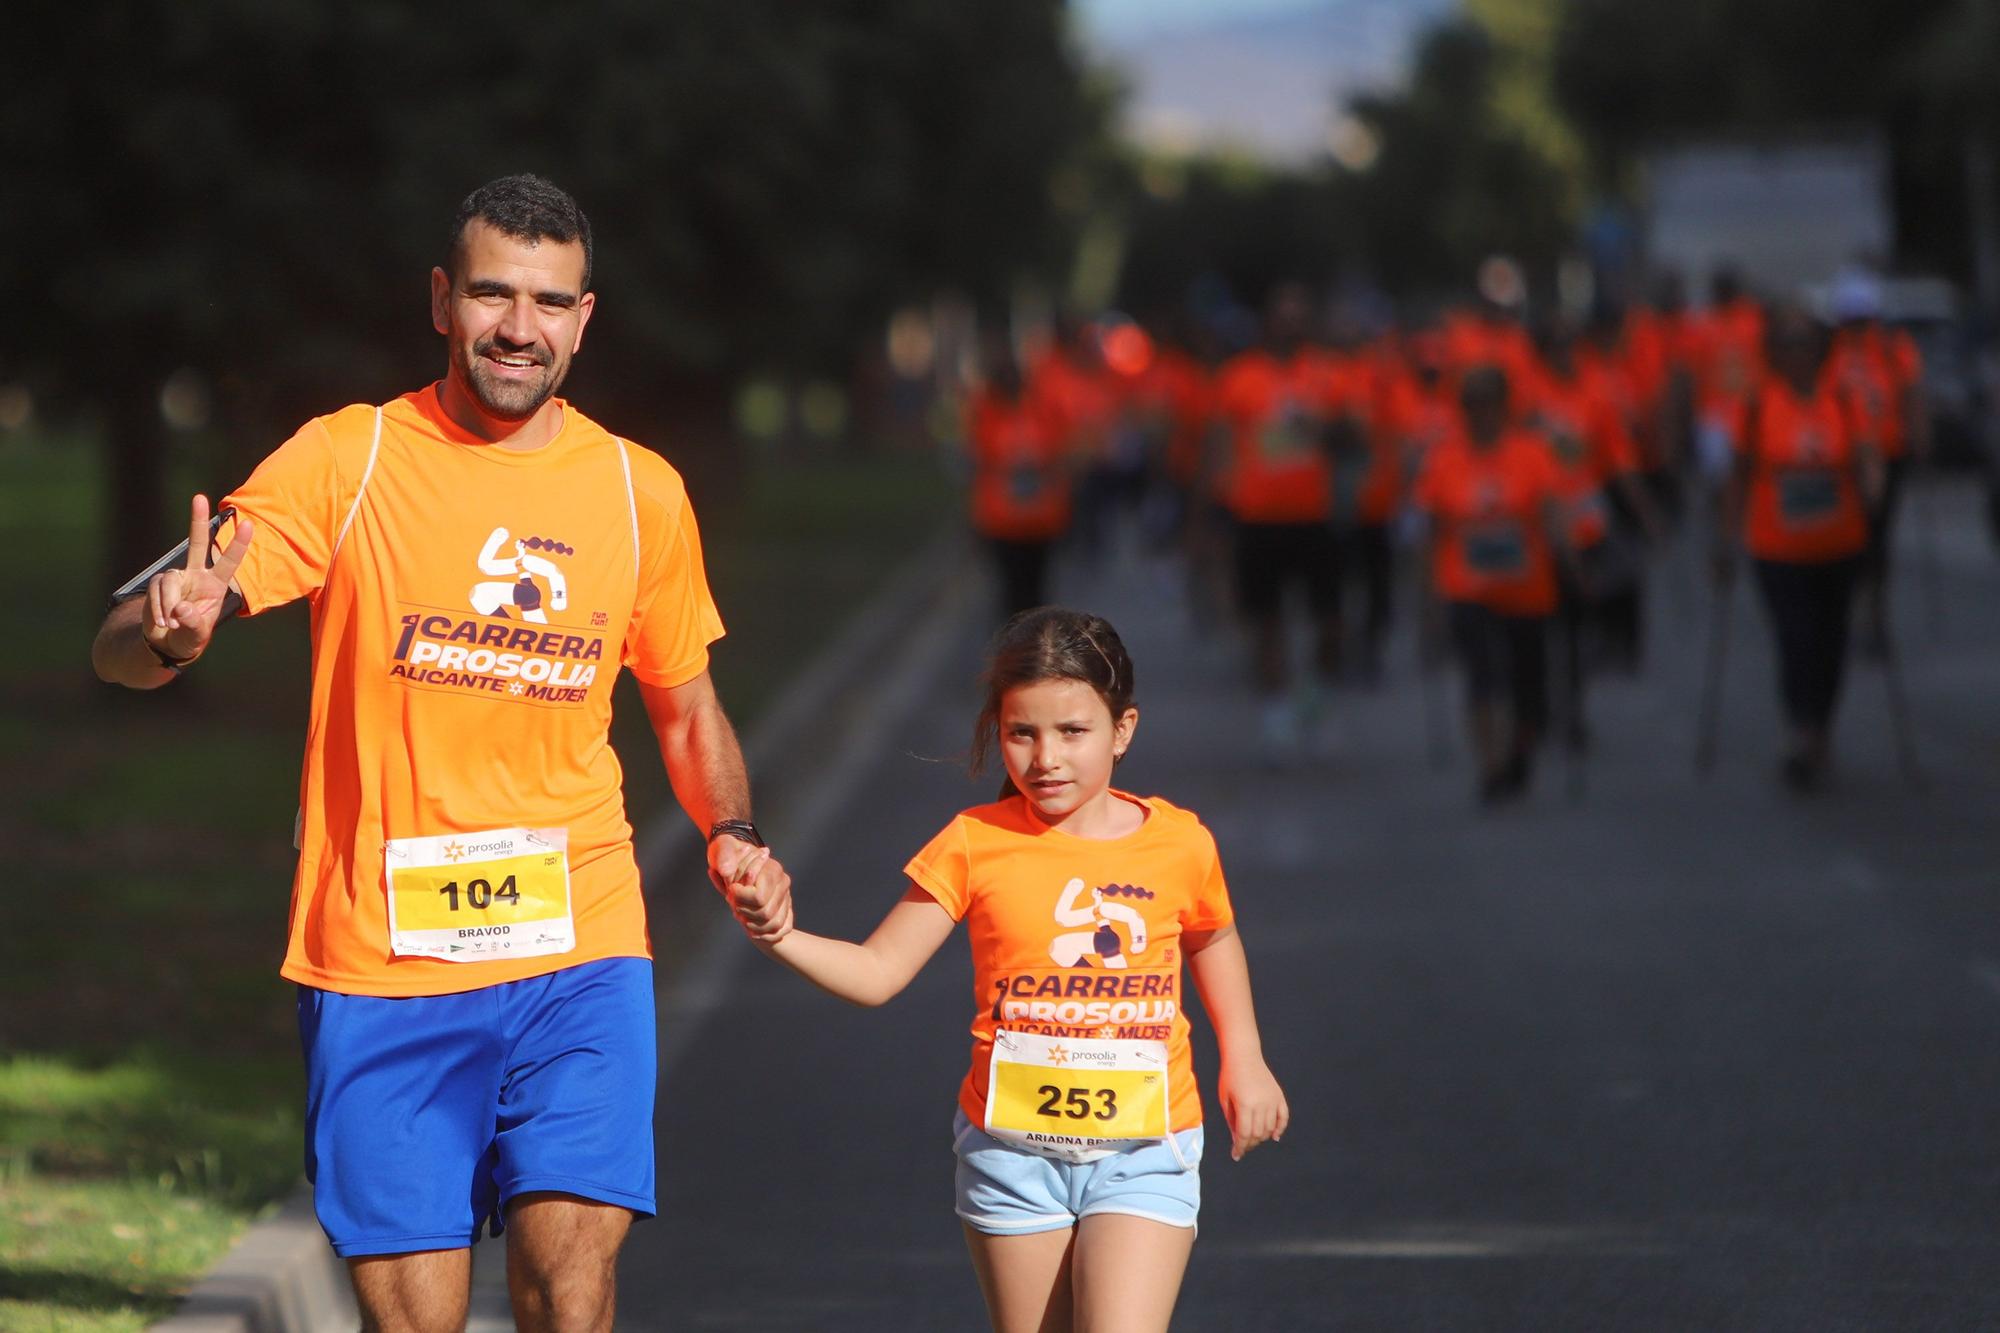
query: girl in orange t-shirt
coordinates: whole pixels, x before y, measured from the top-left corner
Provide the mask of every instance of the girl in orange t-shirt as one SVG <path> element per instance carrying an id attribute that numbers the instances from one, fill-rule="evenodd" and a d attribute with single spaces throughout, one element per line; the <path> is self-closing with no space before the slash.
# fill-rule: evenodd
<path id="1" fill-rule="evenodd" d="M 962 812 L 907 864 L 910 887 L 864 944 L 791 931 L 762 948 L 834 996 L 876 1006 L 897 994 L 964 919 L 975 963 L 971 1065 L 957 1100 L 957 1208 L 995 1330 L 1066 1326 L 1166 1330 L 1195 1234 L 1202 1146 L 1201 1103 L 1192 1070 L 1180 961 L 1185 956 L 1223 1055 L 1218 1095 L 1230 1126 L 1233 1158 L 1282 1135 L 1290 1118 L 1284 1094 L 1263 1060 L 1246 963 L 1213 839 L 1194 815 L 1156 797 L 1140 798 L 1112 788 L 1111 779 L 1137 728 L 1131 662 L 1114 629 L 1099 617 L 1047 607 L 1014 618 L 1000 634 L 985 678 L 988 698 L 975 726 L 975 760 L 998 746 L 1007 772 L 1001 800 Z"/>
<path id="2" fill-rule="evenodd" d="M 1801 309 L 1785 308 L 1772 315 L 1768 354 L 1772 372 L 1749 398 L 1737 436 L 1740 444 L 1724 498 L 1722 533 L 1741 531 L 1774 629 L 1780 669 L 1780 694 L 1792 735 L 1780 772 L 1787 783 L 1802 790 L 1818 786 L 1828 768 L 1830 727 L 1842 683 L 1853 594 L 1869 539 L 1868 508 L 1882 488 L 1881 463 L 1865 435 L 1864 413 L 1841 386 L 1822 375 L 1827 343 L 1817 325 Z M 1734 561 L 1726 544 L 1717 551 L 1717 580 L 1729 578 Z"/>

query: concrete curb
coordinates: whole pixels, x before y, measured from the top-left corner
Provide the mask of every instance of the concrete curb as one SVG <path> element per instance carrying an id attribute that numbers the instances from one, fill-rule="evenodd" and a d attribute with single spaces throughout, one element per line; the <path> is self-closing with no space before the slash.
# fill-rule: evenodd
<path id="1" fill-rule="evenodd" d="M 344 1333 L 360 1324 L 343 1262 L 332 1252 L 313 1214 L 311 1188 L 302 1184 L 272 1216 L 254 1225 L 169 1317 L 150 1326 L 153 1333 Z M 931 607 L 947 601 L 968 569 L 966 541 L 954 526 L 913 552 L 908 562 L 853 615 L 827 646 L 807 662 L 742 742 L 751 774 L 765 772 L 855 680 L 885 660 L 887 643 Z M 699 835 L 678 807 L 668 807 L 639 825 L 634 840 L 642 878 L 649 881 L 699 849 Z M 685 963 L 686 977 L 660 978 L 662 1009 L 699 1011 L 724 964 L 719 942 L 735 933 L 716 929 Z M 676 1049 L 662 1050 L 662 1070 L 680 1052 Z"/>
<path id="2" fill-rule="evenodd" d="M 313 1214 L 310 1187 L 301 1186 L 273 1216 L 255 1225 L 198 1285 L 172 1317 L 150 1326 L 161 1333 L 311 1333 L 359 1327 L 359 1318 L 343 1263 L 333 1253 Z"/>

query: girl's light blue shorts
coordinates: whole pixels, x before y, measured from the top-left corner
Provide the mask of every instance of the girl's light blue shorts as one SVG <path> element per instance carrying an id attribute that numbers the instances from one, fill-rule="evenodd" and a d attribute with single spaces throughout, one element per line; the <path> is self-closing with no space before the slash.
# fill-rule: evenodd
<path id="1" fill-rule="evenodd" d="M 961 1109 L 954 1119 L 957 1215 L 968 1225 L 987 1234 L 1014 1235 L 1074 1227 L 1079 1219 L 1096 1214 L 1126 1214 L 1184 1228 L 1195 1228 L 1200 1202 L 1199 1164 L 1203 1147 L 1203 1130 L 1198 1127 L 1176 1133 L 1173 1146 L 1159 1140 L 1084 1164 L 1073 1164 L 1005 1144 L 971 1124 Z"/>

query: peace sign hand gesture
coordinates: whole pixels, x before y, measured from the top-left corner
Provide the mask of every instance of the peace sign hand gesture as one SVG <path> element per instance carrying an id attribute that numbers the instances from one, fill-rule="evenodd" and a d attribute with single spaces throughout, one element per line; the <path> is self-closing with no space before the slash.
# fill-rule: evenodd
<path id="1" fill-rule="evenodd" d="M 162 654 L 177 661 L 190 661 L 205 651 L 221 613 L 230 585 L 253 537 L 253 523 L 239 514 L 233 536 L 227 547 L 211 562 L 210 509 L 207 497 L 198 494 L 192 499 L 190 531 L 185 569 L 166 569 L 148 583 L 146 615 L 141 629 L 146 642 Z"/>

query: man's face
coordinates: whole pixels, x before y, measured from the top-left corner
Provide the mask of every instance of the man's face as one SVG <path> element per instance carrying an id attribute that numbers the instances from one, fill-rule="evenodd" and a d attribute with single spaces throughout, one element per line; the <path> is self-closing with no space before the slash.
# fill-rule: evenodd
<path id="1" fill-rule="evenodd" d="M 448 374 L 485 413 L 503 421 L 521 421 L 533 415 L 561 386 L 594 306 L 594 295 L 582 291 L 585 258 L 581 242 L 527 241 L 509 236 L 477 218 L 467 225 L 454 273 L 432 270 L 433 324 L 448 339 Z"/>

